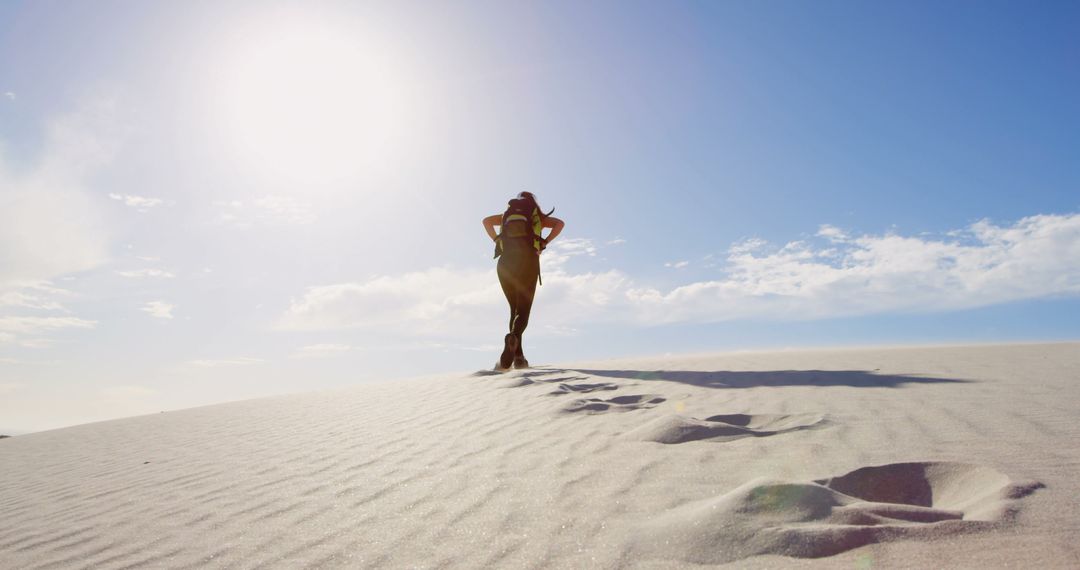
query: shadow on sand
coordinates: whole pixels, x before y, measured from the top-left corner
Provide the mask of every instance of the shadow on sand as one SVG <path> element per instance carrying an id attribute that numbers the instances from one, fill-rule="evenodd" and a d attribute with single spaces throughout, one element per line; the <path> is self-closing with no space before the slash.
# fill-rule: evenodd
<path id="1" fill-rule="evenodd" d="M 938 383 L 968 383 L 974 381 L 968 380 L 915 376 L 878 374 L 872 371 L 844 370 L 838 371 L 808 370 L 758 371 L 683 371 L 601 370 L 572 369 L 568 370 L 595 376 L 637 380 L 642 381 L 659 380 L 682 383 L 695 386 L 714 388 L 746 388 L 764 386 L 818 386 L 822 387 L 841 386 L 864 388 L 896 388 L 909 383 L 931 384 Z"/>

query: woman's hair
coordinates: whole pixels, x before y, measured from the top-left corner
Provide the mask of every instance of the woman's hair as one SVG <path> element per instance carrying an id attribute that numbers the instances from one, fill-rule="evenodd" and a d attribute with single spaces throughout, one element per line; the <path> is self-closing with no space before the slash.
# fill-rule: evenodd
<path id="1" fill-rule="evenodd" d="M 544 214 L 535 196 L 533 193 L 526 191 L 521 191 L 517 196 L 518 199 L 523 199 L 530 200 L 536 207 L 540 211 L 542 216 L 546 218 L 552 214 L 554 210 L 554 208 L 550 211 Z"/>

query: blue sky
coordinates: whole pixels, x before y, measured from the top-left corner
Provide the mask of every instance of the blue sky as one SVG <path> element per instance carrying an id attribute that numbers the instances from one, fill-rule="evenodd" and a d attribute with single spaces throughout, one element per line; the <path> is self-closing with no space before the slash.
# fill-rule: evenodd
<path id="1" fill-rule="evenodd" d="M 928 2 L 460 3 L 237 2 L 147 3 L 38 1 L 0 4 L 0 431 L 25 431 L 261 395 L 327 388 L 393 377 L 488 367 L 494 360 L 506 320 L 480 218 L 500 211 L 508 197 L 527 188 L 568 223 L 564 235 L 544 257 L 544 278 L 525 344 L 534 363 L 673 352 L 839 345 L 1077 339 L 1080 284 L 1080 46 L 1077 3 Z"/>

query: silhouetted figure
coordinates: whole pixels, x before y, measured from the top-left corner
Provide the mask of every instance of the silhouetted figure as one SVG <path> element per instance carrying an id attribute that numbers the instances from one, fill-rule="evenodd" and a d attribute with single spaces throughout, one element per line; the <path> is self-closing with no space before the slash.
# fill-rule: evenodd
<path id="1" fill-rule="evenodd" d="M 553 209 L 546 214 L 542 212 L 534 195 L 529 192 L 522 192 L 508 202 L 506 212 L 484 218 L 483 223 L 485 230 L 495 243 L 495 256 L 498 260 L 497 270 L 500 284 L 510 307 L 509 333 L 504 336 L 504 348 L 495 369 L 503 371 L 512 368 L 528 368 L 528 362 L 524 355 L 522 344 L 522 335 L 528 324 L 537 284 L 541 282 L 539 257 L 547 245 L 557 237 L 564 227 L 564 221 L 551 216 Z M 545 227 L 551 229 L 546 238 L 540 234 Z"/>

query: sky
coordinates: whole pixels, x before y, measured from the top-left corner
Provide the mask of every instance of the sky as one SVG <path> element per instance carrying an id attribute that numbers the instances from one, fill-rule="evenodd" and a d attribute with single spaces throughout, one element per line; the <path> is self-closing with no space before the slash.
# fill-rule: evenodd
<path id="1" fill-rule="evenodd" d="M 85 2 L 38 0 L 0 2 L 0 433 L 19 433 L 245 398 L 326 389 L 403 377 L 490 368 L 499 353 L 507 315 L 481 218 L 502 212 L 509 197 L 529 189 L 567 225 L 542 259 L 543 277 L 524 344 L 533 364 L 673 353 L 835 346 L 1077 340 L 1080 334 L 1080 148 L 1080 5 L 1074 2 L 445 2 Z"/>

